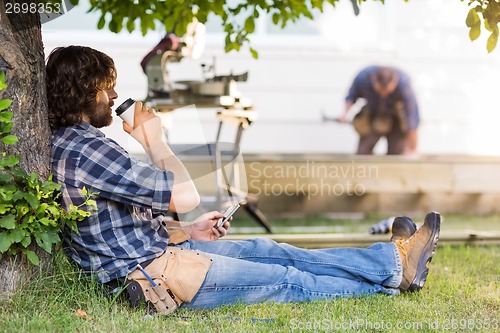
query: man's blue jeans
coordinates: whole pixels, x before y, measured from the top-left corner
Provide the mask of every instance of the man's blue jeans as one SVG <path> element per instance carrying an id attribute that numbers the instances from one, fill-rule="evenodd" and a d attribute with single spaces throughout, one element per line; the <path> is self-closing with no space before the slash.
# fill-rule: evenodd
<path id="1" fill-rule="evenodd" d="M 239 302 L 249 304 L 266 301 L 281 302 L 295 302 L 332 299 L 340 297 L 358 297 L 377 293 L 398 294 L 398 288 L 402 279 L 402 267 L 398 251 L 394 243 L 377 243 L 368 248 L 338 248 L 311 250 L 304 249 L 262 238 L 240 241 L 218 241 L 210 242 L 190 240 L 177 246 L 206 253 L 213 259 L 213 263 L 199 291 L 190 303 L 184 303 L 183 307 L 196 308 L 206 308 Z"/>

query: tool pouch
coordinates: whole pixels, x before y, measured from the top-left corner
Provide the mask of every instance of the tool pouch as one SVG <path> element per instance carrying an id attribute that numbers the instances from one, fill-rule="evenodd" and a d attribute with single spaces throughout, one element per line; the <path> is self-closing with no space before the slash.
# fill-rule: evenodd
<path id="1" fill-rule="evenodd" d="M 384 114 L 380 115 L 376 115 L 372 121 L 373 130 L 376 134 L 381 135 L 385 135 L 389 133 L 392 129 L 393 125 L 393 120 L 394 122 L 393 116 L 387 114 Z"/>
<path id="2" fill-rule="evenodd" d="M 136 270 L 129 274 L 128 279 L 135 281 L 139 284 L 144 295 L 145 300 L 152 304 L 158 312 L 166 315 L 172 312 L 176 309 L 184 302 L 190 302 L 196 294 L 201 286 L 212 263 L 212 259 L 205 255 L 195 251 L 174 247 L 168 247 L 166 252 L 161 256 L 152 261 L 145 269 L 146 273 L 151 277 L 156 284 L 156 287 L 151 284 L 140 270 Z"/>
<path id="3" fill-rule="evenodd" d="M 363 106 L 360 110 L 355 116 L 352 122 L 354 128 L 358 134 L 362 137 L 367 135 L 371 133 L 372 129 L 371 128 L 371 115 L 367 107 Z"/>
<path id="4" fill-rule="evenodd" d="M 169 244 L 171 244 L 175 245 L 183 243 L 183 242 L 188 240 L 192 237 L 189 237 L 191 236 L 181 229 L 168 229 L 169 237 Z"/>

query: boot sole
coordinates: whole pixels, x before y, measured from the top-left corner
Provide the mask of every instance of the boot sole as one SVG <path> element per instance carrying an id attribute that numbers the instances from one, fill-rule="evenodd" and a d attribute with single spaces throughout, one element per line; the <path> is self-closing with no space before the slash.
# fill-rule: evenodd
<path id="1" fill-rule="evenodd" d="M 419 259 L 415 277 L 409 287 L 407 291 L 413 291 L 421 289 L 425 284 L 429 269 L 426 265 L 431 262 L 434 255 L 437 244 L 439 238 L 440 228 L 440 223 L 441 221 L 440 214 L 436 212 L 431 213 L 427 214 L 424 224 L 430 225 L 432 232 L 431 236 L 425 247 L 423 252 Z"/>

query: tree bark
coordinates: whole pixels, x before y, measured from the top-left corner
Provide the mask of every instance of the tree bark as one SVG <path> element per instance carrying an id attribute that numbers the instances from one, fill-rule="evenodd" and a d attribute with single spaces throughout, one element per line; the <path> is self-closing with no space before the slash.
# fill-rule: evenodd
<path id="1" fill-rule="evenodd" d="M 29 0 L 0 0 L 0 71 L 6 72 L 6 81 L 8 88 L 0 93 L 0 98 L 7 98 L 13 101 L 10 109 L 13 113 L 13 134 L 18 136 L 19 142 L 7 148 L 0 145 L 1 151 L 6 151 L 20 155 L 20 166 L 29 172 L 35 172 L 45 179 L 49 176 L 50 168 L 50 129 L 48 123 L 48 116 L 46 95 L 44 54 L 39 13 L 6 13 L 6 3 L 29 3 Z M 31 274 L 32 269 L 27 261 L 20 256 L 13 258 L 4 255 L 0 263 L 0 297 L 11 295 L 18 287 L 21 282 Z M 49 256 L 42 254 L 43 250 L 33 248 L 39 256 L 42 267 L 48 263 Z"/>

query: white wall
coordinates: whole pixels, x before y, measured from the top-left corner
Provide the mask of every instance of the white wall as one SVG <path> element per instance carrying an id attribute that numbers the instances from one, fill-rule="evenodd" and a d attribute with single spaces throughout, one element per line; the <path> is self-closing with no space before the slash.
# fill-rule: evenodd
<path id="1" fill-rule="evenodd" d="M 243 152 L 256 153 L 324 153 L 353 153 L 357 143 L 357 137 L 350 126 L 321 122 L 321 110 L 332 116 L 339 115 L 343 108 L 343 99 L 354 75 L 364 66 L 375 63 L 396 65 L 406 70 L 412 78 L 421 109 L 420 152 L 424 154 L 481 154 L 500 155 L 498 124 L 500 120 L 497 89 L 500 75 L 500 49 L 488 55 L 485 49 L 485 31 L 480 41 L 470 42 L 465 24 L 467 4 L 458 0 L 415 0 L 408 2 L 396 1 L 383 5 L 376 3 L 362 4 L 360 17 L 354 17 L 350 1 L 344 1 L 333 10 L 329 10 L 313 23 L 308 22 L 284 32 L 274 32 L 265 21 L 259 22 L 256 35 L 251 38 L 253 47 L 259 51 L 259 60 L 253 60 L 248 52 L 223 54 L 223 35 L 209 32 L 206 49 L 201 59 L 197 61 L 186 59 L 169 67 L 173 79 L 201 79 L 200 63 L 211 63 L 216 56 L 217 75 L 249 71 L 249 80 L 238 86 L 244 95 L 252 100 L 258 113 L 258 120 L 244 133 Z M 151 33 L 146 36 L 124 33 L 118 35 L 93 29 L 97 16 L 85 14 L 83 9 L 75 8 L 64 16 L 43 26 L 43 36 L 47 54 L 58 45 L 79 44 L 95 47 L 112 56 L 115 60 L 119 72 L 117 87 L 119 102 L 129 96 L 138 99 L 146 98 L 146 78 L 139 65 L 140 60 L 160 40 L 160 33 Z M 203 137 L 210 141 L 215 135 L 215 109 L 199 110 L 201 124 L 191 121 L 195 113 L 178 111 L 173 115 L 174 140 L 178 142 L 196 141 Z M 134 152 L 139 149 L 121 132 L 121 121 L 116 121 L 104 131 Z M 384 142 L 376 148 L 379 153 L 384 152 Z M 307 29 L 312 29 L 312 33 L 291 33 Z"/>

